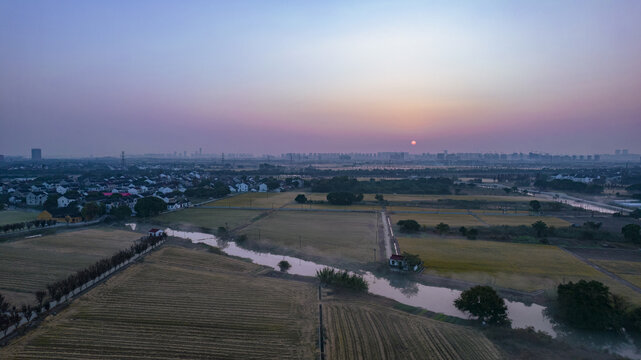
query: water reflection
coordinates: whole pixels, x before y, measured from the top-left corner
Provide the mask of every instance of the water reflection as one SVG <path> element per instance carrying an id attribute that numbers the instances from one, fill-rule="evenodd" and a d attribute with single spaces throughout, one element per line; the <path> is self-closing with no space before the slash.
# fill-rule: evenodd
<path id="1" fill-rule="evenodd" d="M 458 310 L 453 304 L 454 300 L 459 297 L 461 291 L 443 287 L 428 286 L 411 281 L 401 275 L 384 278 L 378 277 L 368 271 L 360 274 L 369 282 L 369 292 L 395 300 L 401 303 L 460 318 L 467 318 L 466 314 Z M 254 263 L 271 267 L 279 271 L 278 262 L 285 259 L 292 265 L 288 272 L 292 274 L 307 276 L 315 276 L 317 271 L 327 266 L 293 257 L 253 251 L 239 247 L 235 242 L 227 242 L 219 241 L 215 236 L 203 233 L 178 231 L 169 228 L 165 230 L 168 235 L 188 239 L 195 243 L 202 243 L 219 248 L 228 255 L 251 259 Z M 512 326 L 516 328 L 532 327 L 556 337 L 552 324 L 544 314 L 545 307 L 538 305 L 506 300 L 509 317 L 512 321 Z"/>

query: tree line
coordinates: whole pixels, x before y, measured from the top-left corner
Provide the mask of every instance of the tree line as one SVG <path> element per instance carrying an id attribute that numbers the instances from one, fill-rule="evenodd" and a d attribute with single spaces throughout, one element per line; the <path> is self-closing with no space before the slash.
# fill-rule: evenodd
<path id="1" fill-rule="evenodd" d="M 2 225 L 1 230 L 6 233 L 10 231 L 22 230 L 26 228 L 27 229 L 50 226 L 56 224 L 56 220 L 32 220 L 34 221 L 21 222 L 9 224 Z"/>
<path id="2" fill-rule="evenodd" d="M 311 183 L 311 188 L 312 192 L 339 192 L 366 193 L 371 193 L 375 194 L 382 193 L 413 194 L 451 194 L 451 190 L 453 185 L 453 180 L 449 178 L 422 178 L 413 180 L 409 179 L 393 180 L 378 180 L 362 181 L 346 176 L 337 176 L 329 179 L 314 179 Z"/>

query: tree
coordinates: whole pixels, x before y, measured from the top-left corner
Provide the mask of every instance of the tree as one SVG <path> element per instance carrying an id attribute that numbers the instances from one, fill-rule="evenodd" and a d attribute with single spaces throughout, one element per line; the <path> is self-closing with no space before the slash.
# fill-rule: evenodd
<path id="1" fill-rule="evenodd" d="M 45 210 L 50 211 L 54 210 L 58 208 L 58 205 L 57 201 L 60 196 L 61 195 L 55 194 L 49 194 L 46 201 L 44 202 L 43 206 Z"/>
<path id="2" fill-rule="evenodd" d="M 420 225 L 417 221 L 413 220 L 409 219 L 411 220 L 400 220 L 396 223 L 399 227 L 399 231 L 403 233 L 414 233 L 419 231 L 420 229 Z"/>
<path id="3" fill-rule="evenodd" d="M 543 237 L 546 233 L 548 229 L 548 227 L 546 223 L 540 220 L 531 225 L 535 232 L 537 237 Z"/>
<path id="4" fill-rule="evenodd" d="M 466 236 L 467 234 L 468 229 L 464 226 L 461 226 L 459 229 L 459 233 L 460 231 L 461 235 Z"/>
<path id="5" fill-rule="evenodd" d="M 131 209 L 129 206 L 125 205 L 121 205 L 116 207 L 111 208 L 110 213 L 113 216 L 120 220 L 123 220 L 128 218 L 131 217 L 132 213 Z"/>
<path id="6" fill-rule="evenodd" d="M 94 219 L 95 218 L 100 215 L 101 209 L 99 205 L 98 205 L 94 202 L 89 202 L 84 205 L 81 211 L 82 216 L 85 220 L 89 221 Z"/>
<path id="7" fill-rule="evenodd" d="M 583 224 L 584 228 L 585 227 L 592 230 L 599 230 L 603 223 L 599 222 L 588 221 Z"/>
<path id="8" fill-rule="evenodd" d="M 624 226 L 623 226 L 621 231 L 625 239 L 632 242 L 637 243 L 641 242 L 641 226 L 636 224 L 628 224 Z"/>
<path id="9" fill-rule="evenodd" d="M 617 311 L 611 294 L 608 287 L 597 281 L 589 281 L 581 280 L 576 283 L 570 282 L 566 284 L 560 284 L 557 288 L 558 317 L 575 327 L 583 329 L 594 330 L 618 329 L 621 325 L 618 321 Z"/>
<path id="10" fill-rule="evenodd" d="M 295 199 L 296 202 L 300 204 L 304 204 L 308 202 L 308 200 L 304 194 L 298 194 Z"/>
<path id="11" fill-rule="evenodd" d="M 474 228 L 467 230 L 467 235 L 466 233 L 467 238 L 471 240 L 475 240 L 477 238 L 478 234 L 478 230 Z"/>
<path id="12" fill-rule="evenodd" d="M 143 217 L 148 217 L 157 215 L 163 211 L 167 208 L 166 204 L 161 198 L 153 197 L 146 197 L 138 200 L 134 208 L 138 216 Z"/>
<path id="13" fill-rule="evenodd" d="M 449 225 L 442 222 L 438 224 L 437 224 L 435 228 L 436 232 L 440 234 L 441 235 L 448 232 L 450 228 Z"/>
<path id="14" fill-rule="evenodd" d="M 403 252 L 402 254 L 407 262 L 410 268 L 412 268 L 417 265 L 421 265 L 423 263 L 419 256 L 420 255 Z"/>
<path id="15" fill-rule="evenodd" d="M 291 264 L 287 261 L 285 260 L 283 260 L 279 262 L 278 265 L 280 269 L 280 271 L 284 272 L 291 268 Z"/>
<path id="16" fill-rule="evenodd" d="M 46 292 L 42 290 L 39 290 L 35 292 L 35 297 L 40 308 L 46 295 Z"/>
<path id="17" fill-rule="evenodd" d="M 380 202 L 383 202 L 384 200 L 384 196 L 381 194 L 376 194 L 375 197 L 376 200 Z"/>
<path id="18" fill-rule="evenodd" d="M 537 200 L 533 200 L 531 201 L 530 201 L 529 205 L 533 212 L 539 212 L 541 208 L 541 205 L 539 201 Z"/>
<path id="19" fill-rule="evenodd" d="M 476 317 L 483 322 L 494 325 L 509 325 L 510 321 L 507 316 L 507 307 L 503 299 L 498 295 L 494 289 L 488 286 L 481 286 L 479 285 L 462 292 L 459 298 L 454 301 L 454 304 L 459 310 L 467 312 Z"/>

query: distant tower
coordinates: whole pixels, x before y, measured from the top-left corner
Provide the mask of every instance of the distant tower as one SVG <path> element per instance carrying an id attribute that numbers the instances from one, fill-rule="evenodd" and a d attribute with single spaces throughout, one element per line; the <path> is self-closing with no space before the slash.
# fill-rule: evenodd
<path id="1" fill-rule="evenodd" d="M 41 149 L 37 148 L 32 148 L 31 151 L 31 160 L 41 160 L 42 158 L 42 153 Z"/>
<path id="2" fill-rule="evenodd" d="M 123 150 L 121 153 L 121 167 L 124 171 L 125 167 L 125 153 Z"/>
<path id="3" fill-rule="evenodd" d="M 221 158 L 221 163 L 225 164 L 224 163 L 224 160 L 225 162 L 224 157 L 224 153 L 223 151 Z"/>
<path id="4" fill-rule="evenodd" d="M 199 148 L 199 157 L 202 157 L 202 148 Z"/>

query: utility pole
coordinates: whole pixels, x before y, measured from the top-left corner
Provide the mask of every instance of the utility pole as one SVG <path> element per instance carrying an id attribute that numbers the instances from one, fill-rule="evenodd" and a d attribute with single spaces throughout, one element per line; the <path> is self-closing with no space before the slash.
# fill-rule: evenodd
<path id="1" fill-rule="evenodd" d="M 300 234 L 299 236 L 299 249 L 303 248 L 302 247 L 302 240 Z"/>
<path id="2" fill-rule="evenodd" d="M 258 233 L 258 239 L 260 242 L 261 237 L 261 233 L 259 228 Z"/>
<path id="3" fill-rule="evenodd" d="M 374 252 L 374 261 L 378 260 L 377 259 L 376 254 L 376 248 L 373 248 Z"/>

